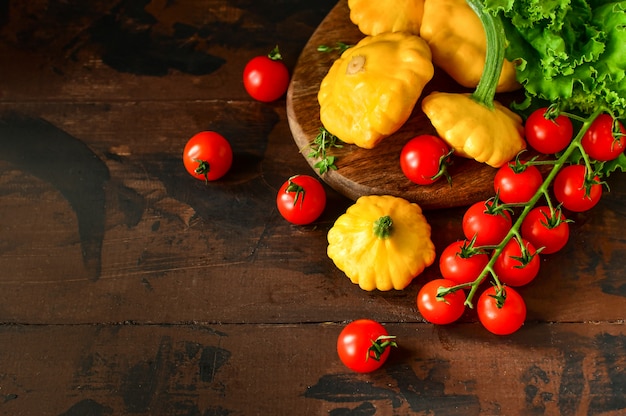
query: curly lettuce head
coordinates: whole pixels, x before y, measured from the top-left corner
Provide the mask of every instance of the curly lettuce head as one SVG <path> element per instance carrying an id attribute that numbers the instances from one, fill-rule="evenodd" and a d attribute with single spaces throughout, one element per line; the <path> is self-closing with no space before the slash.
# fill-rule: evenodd
<path id="1" fill-rule="evenodd" d="M 626 1 L 612 2 L 597 0 L 485 0 L 485 7 L 502 16 L 508 42 L 506 57 L 518 64 L 518 79 L 525 88 L 527 99 L 524 105 L 531 106 L 534 101 L 543 100 L 560 103 L 563 109 L 588 114 L 599 108 L 605 108 L 619 118 L 626 118 Z"/>

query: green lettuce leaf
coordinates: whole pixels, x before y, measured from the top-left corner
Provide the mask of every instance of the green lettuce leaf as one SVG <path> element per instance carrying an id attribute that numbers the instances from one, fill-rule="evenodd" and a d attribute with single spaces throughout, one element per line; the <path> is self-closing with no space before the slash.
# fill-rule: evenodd
<path id="1" fill-rule="evenodd" d="M 626 118 L 626 1 L 611 2 L 595 0 L 485 0 L 485 6 L 494 13 L 501 14 L 508 42 L 506 57 L 518 65 L 518 79 L 524 87 L 527 99 L 524 105 L 529 107 L 535 101 L 559 102 L 564 110 L 588 114 L 599 108 L 605 108 L 619 118 Z"/>

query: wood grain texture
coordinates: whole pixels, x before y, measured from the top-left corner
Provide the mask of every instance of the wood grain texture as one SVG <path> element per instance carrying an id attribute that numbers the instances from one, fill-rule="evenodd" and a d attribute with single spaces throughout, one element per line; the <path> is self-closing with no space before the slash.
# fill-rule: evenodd
<path id="1" fill-rule="evenodd" d="M 14 346 L 0 357 L 3 376 L 0 412 L 9 415 L 275 415 L 279 416 L 332 414 L 473 416 L 496 415 L 621 415 L 624 409 L 622 398 L 624 356 L 618 354 L 626 346 L 626 337 L 619 326 L 604 323 L 590 327 L 584 324 L 549 326 L 530 324 L 523 332 L 508 338 L 483 338 L 477 324 L 433 329 L 419 324 L 386 324 L 388 331 L 398 337 L 400 345 L 382 370 L 374 374 L 360 375 L 347 371 L 331 352 L 342 326 L 337 324 L 281 325 L 197 325 L 161 326 L 75 326 L 57 327 L 17 326 L 0 328 L 0 342 Z M 40 340 L 58 340 L 56 346 Z M 537 361 L 538 349 L 546 355 Z"/>
<path id="2" fill-rule="evenodd" d="M 415 185 L 403 175 L 399 163 L 400 152 L 405 143 L 418 134 L 437 134 L 421 108 L 420 99 L 409 119 L 397 132 L 386 138 L 373 149 L 363 149 L 353 145 L 346 145 L 341 149 L 333 149 L 330 154 L 337 156 L 336 165 L 338 169 L 322 174 L 322 179 L 335 189 L 352 199 L 371 194 L 386 194 L 400 196 L 417 203 L 424 209 L 434 209 L 467 205 L 493 196 L 493 179 L 496 169 L 469 159 L 456 157 L 449 171 L 452 177 L 452 187 L 443 179 L 429 186 Z M 314 33 L 304 48 L 295 67 L 287 99 L 288 118 L 294 139 L 305 158 L 307 149 L 318 133 L 321 126 L 317 96 L 320 83 L 339 53 L 320 53 L 315 49 L 320 45 L 334 45 L 337 41 L 355 45 L 364 36 L 350 20 L 347 0 L 341 0 L 331 11 Z M 422 97 L 433 91 L 467 92 L 437 67 L 435 75 L 425 88 Z M 307 158 L 312 168 L 319 159 Z M 499 99 L 511 101 L 510 94 Z"/>
<path id="3" fill-rule="evenodd" d="M 267 55 L 279 40 L 283 60 L 291 70 L 304 44 L 321 19 L 335 4 L 335 0 L 322 0 L 306 4 L 289 0 L 276 0 L 269 6 L 263 2 L 208 0 L 179 0 L 175 1 L 125 0 L 81 2 L 73 1 L 39 0 L 35 2 L 1 2 L 0 7 L 0 54 L 3 58 L 0 73 L 1 98 L 6 101 L 29 101 L 36 96 L 44 100 L 66 101 L 123 100 L 202 100 L 206 99 L 249 100 L 242 82 L 242 71 L 248 60 L 257 55 Z"/>

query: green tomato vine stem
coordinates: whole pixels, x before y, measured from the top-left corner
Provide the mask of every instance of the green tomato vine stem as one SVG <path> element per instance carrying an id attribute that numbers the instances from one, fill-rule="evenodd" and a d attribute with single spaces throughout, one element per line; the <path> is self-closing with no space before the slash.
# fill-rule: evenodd
<path id="1" fill-rule="evenodd" d="M 526 204 L 503 204 L 504 208 L 515 206 L 523 208 L 522 212 L 518 215 L 517 219 L 501 242 L 493 249 L 493 253 L 489 261 L 480 274 L 473 282 L 458 285 L 448 288 L 441 287 L 439 297 L 443 298 L 444 296 L 457 290 L 470 288 L 469 292 L 466 297 L 465 305 L 473 309 L 472 301 L 478 288 L 487 276 L 492 276 L 495 284 L 498 288 L 498 292 L 502 291 L 503 286 L 493 268 L 496 261 L 509 241 L 513 238 L 521 238 L 519 232 L 522 223 L 528 214 L 542 197 L 546 199 L 550 208 L 553 207 L 549 192 L 549 188 L 556 175 L 567 162 L 574 150 L 579 149 L 582 154 L 588 169 L 591 172 L 589 159 L 582 147 L 581 141 L 594 119 L 606 109 L 599 108 L 586 119 L 581 119 L 582 125 L 576 136 L 572 140 L 568 146 L 558 158 L 552 162 L 553 166 L 539 188 L 531 199 Z"/>

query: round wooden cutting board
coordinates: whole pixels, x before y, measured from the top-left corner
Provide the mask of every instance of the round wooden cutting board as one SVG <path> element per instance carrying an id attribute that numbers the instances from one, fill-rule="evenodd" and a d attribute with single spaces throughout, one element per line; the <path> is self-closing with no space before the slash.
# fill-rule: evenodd
<path id="1" fill-rule="evenodd" d="M 421 102 L 418 101 L 410 118 L 400 130 L 386 138 L 371 150 L 359 148 L 353 145 L 345 145 L 340 149 L 333 149 L 328 153 L 336 157 L 337 170 L 332 170 L 320 176 L 327 184 L 347 197 L 355 200 L 362 195 L 381 194 L 399 196 L 416 203 L 428 210 L 469 205 L 473 203 L 494 196 L 493 181 L 496 169 L 472 160 L 456 157 L 449 171 L 452 177 L 452 187 L 444 178 L 429 186 L 415 185 L 402 174 L 399 162 L 400 151 L 405 143 L 418 134 L 436 134 L 429 120 L 421 110 Z M 364 36 L 350 20 L 347 0 L 340 0 L 318 27 L 304 48 L 295 67 L 287 95 L 287 112 L 289 124 L 295 141 L 301 153 L 312 167 L 320 160 L 307 157 L 310 145 L 317 135 L 321 126 L 317 96 L 320 84 L 332 64 L 339 56 L 339 52 L 317 52 L 318 45 L 334 46 L 339 41 L 353 46 Z M 440 70 L 436 69 L 435 75 L 423 91 L 422 98 L 432 91 L 461 92 L 466 91 Z"/>

